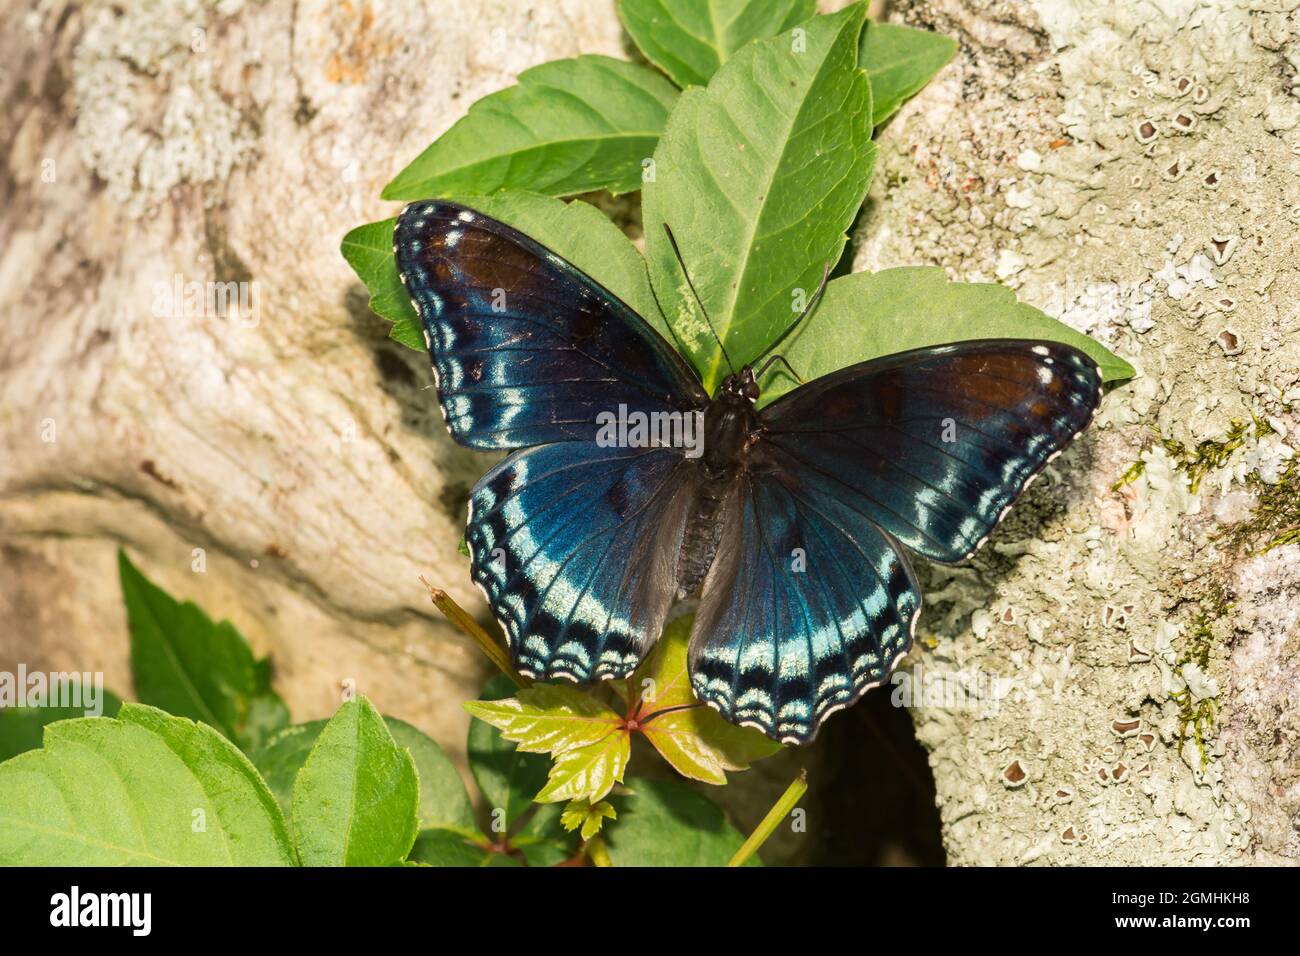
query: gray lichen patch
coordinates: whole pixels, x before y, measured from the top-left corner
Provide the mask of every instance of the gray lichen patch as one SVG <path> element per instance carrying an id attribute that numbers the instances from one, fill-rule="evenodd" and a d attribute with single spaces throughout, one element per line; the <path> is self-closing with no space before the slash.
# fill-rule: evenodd
<path id="1" fill-rule="evenodd" d="M 141 0 L 123 5 L 96 4 L 87 9 L 85 29 L 74 54 L 73 83 L 77 109 L 76 131 L 84 164 L 105 181 L 111 198 L 137 215 L 157 206 L 176 187 L 184 183 L 199 184 L 225 180 L 236 165 L 255 151 L 256 131 L 237 103 L 236 84 L 222 84 L 210 47 L 220 41 L 220 20 L 238 12 L 243 0 Z"/>
<path id="2" fill-rule="evenodd" d="M 930 568 L 919 665 L 932 674 L 989 674 L 1001 692 L 996 708 L 922 707 L 913 711 L 919 737 L 931 753 L 950 858 L 955 863 L 1230 863 L 1273 854 L 1295 858 L 1296 787 L 1294 678 L 1278 691 L 1266 662 L 1297 639 L 1294 614 L 1274 610 L 1278 624 L 1261 624 L 1261 612 L 1300 581 L 1295 545 L 1282 544 L 1261 558 L 1229 545 L 1224 531 L 1278 500 L 1300 423 L 1300 217 L 1300 121 L 1292 122 L 1300 20 L 1286 4 L 1171 2 L 1153 19 L 1133 5 L 1037 0 L 994 28 L 978 16 L 976 0 L 903 4 L 902 18 L 960 36 L 965 55 L 903 111 L 883 136 L 873 215 L 862 229 L 856 267 L 874 269 L 921 261 L 943 266 L 955 280 L 1001 280 L 1027 301 L 1104 342 L 1140 369 L 1140 377 L 1111 391 L 1092 430 L 1028 493 L 977 560 L 962 568 Z M 1280 563 L 1269 591 L 1242 579 L 1256 562 Z M 1004 771 L 1014 761 L 1033 770 L 1021 786 L 1008 788 Z"/>
<path id="3" fill-rule="evenodd" d="M 1252 813 L 1251 827 L 1258 845 L 1260 862 L 1293 863 L 1300 855 L 1300 746 L 1300 653 L 1300 547 L 1281 547 L 1246 560 L 1235 566 L 1231 583 L 1237 603 L 1235 617 L 1242 634 L 1228 652 L 1225 670 L 1234 705 L 1221 719 L 1219 735 L 1228 742 L 1222 760 L 1227 778 L 1237 784 Z"/>

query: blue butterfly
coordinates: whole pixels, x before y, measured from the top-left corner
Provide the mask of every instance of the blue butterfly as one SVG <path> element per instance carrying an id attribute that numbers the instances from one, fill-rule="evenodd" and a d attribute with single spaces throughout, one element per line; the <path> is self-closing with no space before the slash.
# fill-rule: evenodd
<path id="1" fill-rule="evenodd" d="M 758 410 L 759 374 L 751 365 L 729 375 L 712 398 L 682 356 L 632 309 L 575 267 L 510 226 L 452 202 L 431 200 L 408 205 L 395 226 L 398 271 L 424 327 L 446 425 L 457 442 L 478 449 L 514 450 L 472 489 L 466 538 L 472 555 L 471 573 L 504 628 L 515 667 L 530 678 L 582 682 L 627 677 L 658 639 L 673 601 L 699 593 L 688 663 L 694 694 L 729 720 L 790 744 L 811 741 L 826 718 L 884 681 L 911 645 L 923 599 L 905 550 L 945 564 L 964 560 L 980 546 L 1030 480 L 1089 423 L 1101 397 L 1100 371 L 1084 353 L 1062 343 L 1021 340 L 976 340 L 918 349 L 854 365 L 810 382 Z"/>

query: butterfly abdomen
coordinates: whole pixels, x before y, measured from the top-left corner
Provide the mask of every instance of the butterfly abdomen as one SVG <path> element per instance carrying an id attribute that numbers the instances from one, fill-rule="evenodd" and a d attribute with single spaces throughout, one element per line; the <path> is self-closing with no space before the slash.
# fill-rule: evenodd
<path id="1" fill-rule="evenodd" d="M 686 528 L 678 558 L 676 578 L 678 585 L 678 598 L 685 598 L 698 590 L 715 556 L 722 529 L 718 516 L 733 485 L 732 481 L 704 481 L 695 499 L 694 507 Z"/>
<path id="2" fill-rule="evenodd" d="M 751 439 L 757 428 L 757 418 L 752 400 L 729 388 L 724 388 L 705 411 L 704 423 L 703 476 L 685 532 L 677 568 L 678 596 L 683 597 L 692 594 L 700 587 L 715 557 L 722 530 L 720 515 L 724 504 L 737 485 Z"/>

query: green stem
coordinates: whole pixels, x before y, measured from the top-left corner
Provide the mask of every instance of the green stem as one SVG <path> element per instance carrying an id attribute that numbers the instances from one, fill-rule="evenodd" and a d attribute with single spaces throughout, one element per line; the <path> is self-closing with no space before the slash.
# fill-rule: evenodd
<path id="1" fill-rule="evenodd" d="M 774 804 L 746 841 L 729 862 L 728 867 L 737 867 L 742 865 L 761 848 L 784 818 L 790 814 L 808 789 L 806 770 L 801 770 L 799 775 Z"/>
<path id="2" fill-rule="evenodd" d="M 664 715 L 704 706 L 700 702 L 696 701 L 688 704 L 678 705 L 660 710 L 654 711 L 643 720 L 639 720 L 640 726 L 645 726 Z M 639 719 L 640 709 L 641 709 L 639 704 L 635 718 Z"/>
<path id="3" fill-rule="evenodd" d="M 433 604 L 459 629 L 470 637 L 499 669 L 519 687 L 531 687 L 532 681 L 515 671 L 510 662 L 508 652 L 498 641 L 494 639 L 462 608 L 443 589 L 432 586 L 425 577 L 421 576 L 420 580 L 428 590 Z"/>
<path id="4" fill-rule="evenodd" d="M 612 867 L 613 863 L 609 855 L 607 846 L 602 838 L 597 835 L 587 842 L 586 851 L 588 858 L 595 867 Z"/>

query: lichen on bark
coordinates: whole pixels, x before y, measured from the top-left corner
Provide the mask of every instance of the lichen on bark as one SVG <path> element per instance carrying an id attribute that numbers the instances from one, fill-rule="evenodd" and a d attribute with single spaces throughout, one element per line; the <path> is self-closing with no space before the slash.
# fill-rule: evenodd
<path id="1" fill-rule="evenodd" d="M 1300 592 L 1300 549 L 1231 547 L 1224 536 L 1284 493 L 1300 388 L 1300 270 L 1296 257 L 1300 109 L 1296 73 L 1300 17 L 1285 4 L 1171 1 L 1160 8 L 1054 0 L 1015 5 L 953 0 L 894 4 L 895 15 L 961 37 L 960 60 L 905 109 L 884 136 L 872 215 L 861 228 L 857 268 L 878 268 L 919 261 L 943 265 L 956 280 L 1000 278 L 1027 301 L 1107 343 L 1141 370 L 1141 377 L 1110 392 L 1095 427 L 1035 486 L 971 568 L 929 568 L 928 636 L 912 659 L 932 678 L 988 673 L 1000 680 L 998 707 L 916 708 L 917 734 L 930 751 L 952 863 L 1233 863 L 1300 859 L 1300 770 L 1296 759 L 1295 599 Z"/>

